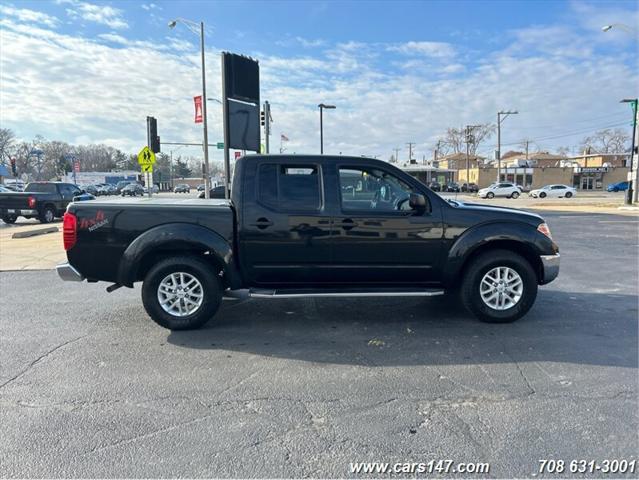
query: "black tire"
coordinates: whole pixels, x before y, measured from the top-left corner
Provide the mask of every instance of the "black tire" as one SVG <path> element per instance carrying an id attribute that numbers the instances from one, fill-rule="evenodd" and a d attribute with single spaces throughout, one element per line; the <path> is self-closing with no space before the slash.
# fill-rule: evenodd
<path id="1" fill-rule="evenodd" d="M 142 289 L 142 299 L 145 310 L 156 323 L 165 328 L 172 330 L 181 330 L 196 329 L 204 325 L 215 315 L 221 304 L 223 292 L 219 278 L 210 265 L 203 260 L 196 257 L 184 256 L 176 256 L 160 261 L 145 276 Z M 158 299 L 158 289 L 162 280 L 172 273 L 186 272 L 199 281 L 202 287 L 203 299 L 201 305 L 192 314 L 181 317 L 165 311 Z"/>
<path id="2" fill-rule="evenodd" d="M 45 206 L 45 207 L 42 211 L 39 216 L 39 220 L 41 224 L 51 223 L 55 218 L 55 211 L 53 207 L 49 206 Z"/>
<path id="3" fill-rule="evenodd" d="M 542 192 L 539 194 L 539 198 L 544 198 L 548 195 L 544 192 Z"/>
<path id="4" fill-rule="evenodd" d="M 16 222 L 17 218 L 17 216 L 13 215 L 6 215 L 2 217 L 2 220 L 7 224 L 12 224 Z"/>
<path id="5" fill-rule="evenodd" d="M 493 192 L 489 192 L 486 194 L 486 198 L 490 199 L 494 198 L 494 194 Z"/>
<path id="6" fill-rule="evenodd" d="M 517 199 L 520 195 L 519 192 L 514 192 L 511 194 L 511 198 L 513 199 Z"/>
<path id="7" fill-rule="evenodd" d="M 475 259 L 465 270 L 460 289 L 461 299 L 466 309 L 477 317 L 480 321 L 491 323 L 507 323 L 515 321 L 525 315 L 533 305 L 537 295 L 538 288 L 537 277 L 533 268 L 525 258 L 509 250 L 496 249 L 485 252 Z M 485 303 L 480 294 L 480 284 L 486 273 L 496 267 L 507 267 L 516 271 L 522 280 L 523 288 L 520 300 L 513 306 L 505 310 L 494 309 Z"/>
<path id="8" fill-rule="evenodd" d="M 573 192 L 568 192 L 565 194 L 565 198 L 571 198 L 573 194 L 571 193 Z"/>

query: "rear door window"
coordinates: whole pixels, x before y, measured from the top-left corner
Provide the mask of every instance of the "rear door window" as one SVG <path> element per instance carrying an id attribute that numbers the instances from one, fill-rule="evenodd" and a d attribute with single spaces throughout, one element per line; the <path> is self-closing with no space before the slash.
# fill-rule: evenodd
<path id="1" fill-rule="evenodd" d="M 28 183 L 25 189 L 25 192 L 52 193 L 57 193 L 56 185 L 52 183 Z"/>
<path id="2" fill-rule="evenodd" d="M 273 164 L 263 164 L 259 166 L 258 177 L 258 201 L 268 207 L 279 210 L 318 211 L 321 206 L 321 186 L 320 171 L 317 165 Z"/>

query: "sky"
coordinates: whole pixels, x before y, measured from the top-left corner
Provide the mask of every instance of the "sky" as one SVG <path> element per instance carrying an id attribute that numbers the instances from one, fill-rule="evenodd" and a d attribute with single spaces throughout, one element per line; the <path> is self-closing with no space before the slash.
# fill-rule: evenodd
<path id="1" fill-rule="evenodd" d="M 221 98 L 220 51 L 249 55 L 260 62 L 261 98 L 270 102 L 273 119 L 270 151 L 279 151 L 281 133 L 290 139 L 282 145 L 290 153 L 319 153 L 319 102 L 337 105 L 324 115 L 324 153 L 376 156 L 387 160 L 397 147 L 400 160 L 408 159 L 407 142 L 414 142 L 415 158 L 431 157 L 435 145 L 449 127 L 495 122 L 498 110 L 518 110 L 502 124 L 502 152 L 517 148 L 523 138 L 532 140 L 531 148 L 553 151 L 561 146 L 576 146 L 583 137 L 603 128 L 629 128 L 633 113 L 619 100 L 639 95 L 639 14 L 637 1 L 325 1 L 91 1 L 78 0 L 0 1 L 0 125 L 13 130 L 18 138 L 28 140 L 37 135 L 74 144 L 103 143 L 134 154 L 146 143 L 146 115 L 156 116 L 162 142 L 202 142 L 202 126 L 194 123 L 193 96 L 201 94 L 200 38 L 183 23 L 170 30 L 167 22 L 177 17 L 205 23 L 207 97 Z M 209 142 L 222 141 L 221 105 L 209 101 Z M 163 151 L 201 156 L 201 147 L 164 147 Z M 494 137 L 479 150 L 489 157 L 496 147 Z M 212 149 L 212 160 L 221 161 L 222 152 Z M 625 24 L 604 32 L 602 25 Z"/>

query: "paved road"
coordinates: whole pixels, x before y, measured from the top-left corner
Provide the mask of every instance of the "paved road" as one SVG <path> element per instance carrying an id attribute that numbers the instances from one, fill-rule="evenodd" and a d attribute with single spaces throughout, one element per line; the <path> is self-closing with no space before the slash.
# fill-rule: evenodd
<path id="1" fill-rule="evenodd" d="M 106 294 L 103 285 L 61 284 L 52 272 L 6 272 L 0 274 L 0 426 L 0 476 L 16 477 L 162 477 L 166 476 L 267 477 L 345 477 L 351 461 L 426 461 L 433 459 L 491 462 L 491 477 L 527 477 L 536 473 L 539 458 L 578 459 L 636 458 L 638 447 L 637 385 L 637 219 L 615 215 L 546 215 L 564 256 L 559 281 L 542 288 L 536 305 L 527 317 L 512 325 L 481 325 L 447 299 L 255 300 L 228 302 L 206 330 L 170 334 L 147 319 L 139 299 L 139 288 Z"/>

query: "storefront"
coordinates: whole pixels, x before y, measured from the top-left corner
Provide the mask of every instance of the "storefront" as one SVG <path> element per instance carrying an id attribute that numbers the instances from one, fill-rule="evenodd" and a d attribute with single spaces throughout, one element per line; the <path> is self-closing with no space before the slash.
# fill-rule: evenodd
<path id="1" fill-rule="evenodd" d="M 500 177 L 500 181 L 514 183 L 523 187 L 524 190 L 527 191 L 531 189 L 533 184 L 533 173 L 534 169 L 529 167 L 523 168 L 515 167 L 503 168 Z"/>
<path id="2" fill-rule="evenodd" d="M 580 190 L 602 190 L 604 187 L 604 176 L 608 171 L 608 167 L 575 167 L 575 171 L 573 177 L 573 187 Z"/>

